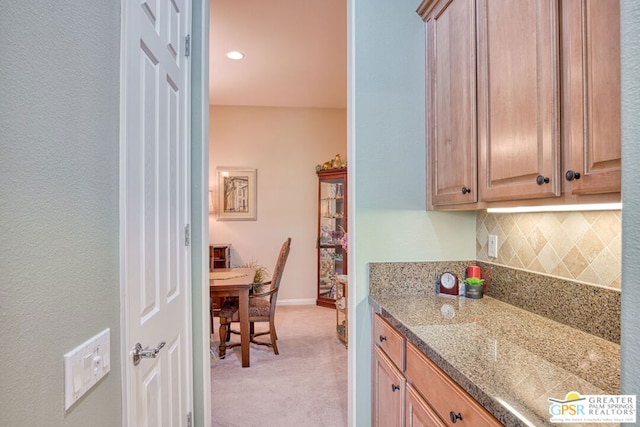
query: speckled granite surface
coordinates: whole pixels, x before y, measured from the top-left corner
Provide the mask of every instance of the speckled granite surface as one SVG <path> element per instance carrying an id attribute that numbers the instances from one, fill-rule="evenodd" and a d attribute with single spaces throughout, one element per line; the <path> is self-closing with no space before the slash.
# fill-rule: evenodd
<path id="1" fill-rule="evenodd" d="M 481 276 L 485 281 L 485 294 L 496 299 L 619 344 L 620 340 L 620 290 L 596 286 L 479 261 L 439 261 L 441 262 L 370 263 L 370 293 L 382 295 L 387 294 L 424 294 L 436 292 L 436 281 L 438 276 L 447 270 L 455 273 L 462 280 L 465 276 L 466 266 L 474 264 L 480 266 L 482 271 Z"/>
<path id="2" fill-rule="evenodd" d="M 370 275 L 370 293 L 374 293 L 380 295 L 389 294 L 393 295 L 406 294 L 432 294 L 436 292 L 436 283 L 437 277 L 446 271 L 454 273 L 460 278 L 463 278 L 467 266 L 476 263 L 473 261 L 445 261 L 440 262 L 405 262 L 369 263 Z"/>
<path id="3" fill-rule="evenodd" d="M 462 275 L 468 262 L 439 263 L 383 263 L 370 265 L 370 301 L 375 311 L 381 314 L 403 334 L 506 426 L 549 426 L 549 397 L 562 398 L 570 391 L 586 394 L 619 394 L 620 370 L 620 345 L 610 341 L 487 296 L 480 300 L 438 295 L 435 291 L 435 277 L 446 270 Z"/>
<path id="4" fill-rule="evenodd" d="M 489 289 L 487 295 L 507 303 L 619 344 L 620 342 L 621 295 L 619 290 L 581 283 L 555 277 L 502 266 L 484 262 L 476 262 L 481 268 L 481 274 Z"/>

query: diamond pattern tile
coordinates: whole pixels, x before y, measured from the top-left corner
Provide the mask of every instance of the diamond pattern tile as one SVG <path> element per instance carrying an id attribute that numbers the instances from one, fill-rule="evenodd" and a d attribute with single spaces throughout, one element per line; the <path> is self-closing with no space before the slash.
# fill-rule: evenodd
<path id="1" fill-rule="evenodd" d="M 621 253 L 621 213 L 617 211 L 534 213 L 512 214 L 495 214 L 478 211 L 476 235 L 477 259 L 516 268 L 521 268 L 531 271 L 613 288 L 620 289 Z M 490 234 L 498 236 L 499 249 L 497 258 L 488 258 L 488 238 Z"/>

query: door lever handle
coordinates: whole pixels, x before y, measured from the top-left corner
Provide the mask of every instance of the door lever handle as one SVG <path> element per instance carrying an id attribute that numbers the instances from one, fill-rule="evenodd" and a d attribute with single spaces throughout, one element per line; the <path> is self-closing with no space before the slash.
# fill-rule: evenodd
<path id="1" fill-rule="evenodd" d="M 156 348 L 150 349 L 143 349 L 141 344 L 138 342 L 134 347 L 132 352 L 133 356 L 133 360 L 134 366 L 137 366 L 142 358 L 156 358 L 159 351 L 165 346 L 166 342 L 161 342 Z"/>

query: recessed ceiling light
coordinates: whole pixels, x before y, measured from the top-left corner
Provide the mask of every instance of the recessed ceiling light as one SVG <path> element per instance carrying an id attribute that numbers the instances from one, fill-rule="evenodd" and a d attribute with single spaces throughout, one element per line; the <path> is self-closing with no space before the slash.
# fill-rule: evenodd
<path id="1" fill-rule="evenodd" d="M 239 60 L 244 58 L 244 54 L 242 52 L 238 51 L 231 51 L 226 53 L 226 56 L 231 59 L 235 60 Z"/>

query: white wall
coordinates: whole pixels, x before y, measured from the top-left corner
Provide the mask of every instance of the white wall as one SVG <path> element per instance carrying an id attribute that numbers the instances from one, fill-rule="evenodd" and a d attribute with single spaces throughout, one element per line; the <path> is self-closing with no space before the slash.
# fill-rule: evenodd
<path id="1" fill-rule="evenodd" d="M 280 246 L 288 236 L 292 238 L 291 250 L 285 269 L 278 298 L 279 302 L 315 302 L 317 259 L 316 251 L 318 179 L 314 167 L 332 158 L 338 153 L 346 160 L 346 109 L 316 109 L 255 107 L 210 106 L 210 188 L 216 187 L 216 166 L 257 168 L 257 221 L 218 221 L 215 214 L 210 215 L 210 242 L 232 244 L 231 265 L 255 261 L 272 271 Z"/>
<path id="2" fill-rule="evenodd" d="M 424 24 L 415 11 L 419 3 L 415 0 L 350 0 L 351 14 L 349 36 L 351 43 L 351 91 L 349 95 L 350 121 L 350 154 L 355 153 L 355 207 L 351 211 L 355 219 L 355 227 L 350 229 L 355 235 L 355 268 L 350 270 L 350 279 L 355 285 L 355 312 L 351 316 L 351 325 L 355 320 L 355 333 L 350 336 L 350 350 L 355 349 L 350 364 L 353 387 L 350 399 L 354 399 L 355 409 L 350 418 L 354 426 L 371 425 L 371 313 L 368 301 L 368 263 L 376 261 L 422 261 L 475 259 L 475 216 L 474 212 L 458 213 L 442 213 L 426 212 Z"/>
<path id="3" fill-rule="evenodd" d="M 120 2 L 97 0 L 2 2 L 0 26 L 2 60 L 0 66 L 0 230 L 0 426 L 118 426 L 121 422 L 120 319 L 118 174 L 119 144 Z M 105 328 L 111 328 L 111 371 L 68 411 L 64 410 L 63 355 Z"/>

